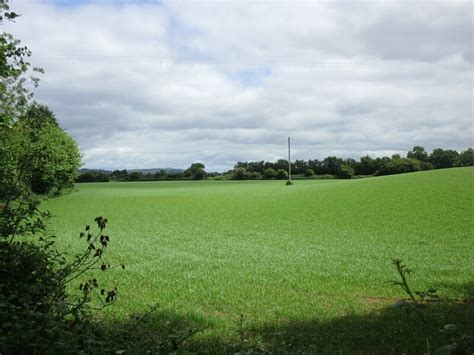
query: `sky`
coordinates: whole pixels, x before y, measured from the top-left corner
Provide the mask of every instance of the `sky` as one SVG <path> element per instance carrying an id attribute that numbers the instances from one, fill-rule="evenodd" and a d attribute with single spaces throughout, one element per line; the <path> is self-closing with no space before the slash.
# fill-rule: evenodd
<path id="1" fill-rule="evenodd" d="M 83 158 L 83 167 L 107 169 L 162 168 L 185 168 L 194 162 L 204 162 L 207 171 L 226 171 L 238 161 L 274 161 L 287 156 L 287 137 L 292 136 L 292 159 L 321 159 L 330 155 L 357 158 L 368 154 L 374 157 L 406 152 L 418 144 L 430 150 L 438 147 L 462 150 L 473 146 L 473 5 L 471 1 L 358 0 L 179 0 L 141 1 L 55 0 L 12 0 L 11 9 L 23 15 L 14 23 L 4 24 L 0 30 L 12 33 L 33 51 L 30 63 L 44 69 L 39 88 L 35 89 L 35 100 L 48 106 L 54 111 L 60 124 L 79 144 Z"/>

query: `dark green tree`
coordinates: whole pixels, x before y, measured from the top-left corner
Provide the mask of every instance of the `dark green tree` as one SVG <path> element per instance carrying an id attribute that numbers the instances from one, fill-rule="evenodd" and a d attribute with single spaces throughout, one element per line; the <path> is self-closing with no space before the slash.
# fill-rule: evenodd
<path id="1" fill-rule="evenodd" d="M 251 178 L 251 173 L 250 173 L 243 167 L 239 167 L 235 169 L 234 170 L 232 178 L 236 180 L 245 180 Z"/>
<path id="2" fill-rule="evenodd" d="M 457 151 L 453 150 L 443 150 L 442 148 L 438 148 L 433 150 L 431 154 L 429 159 L 435 169 L 445 168 L 449 168 L 454 166 L 456 162 L 458 155 L 459 155 Z"/>
<path id="3" fill-rule="evenodd" d="M 129 175 L 129 180 L 132 181 L 139 181 L 141 179 L 142 175 L 140 172 L 138 172 L 134 171 L 136 172 L 131 172 Z"/>
<path id="4" fill-rule="evenodd" d="M 264 170 L 264 178 L 269 179 L 274 179 L 276 177 L 277 173 L 274 168 L 268 168 Z"/>
<path id="5" fill-rule="evenodd" d="M 53 113 L 47 107 L 34 103 L 29 106 L 25 115 L 21 116 L 12 128 L 19 147 L 18 152 L 18 166 L 21 173 L 21 178 L 24 179 L 34 193 L 39 194 L 59 193 L 68 188 L 72 187 L 80 166 L 80 153 L 76 143 L 63 129 L 59 127 Z"/>
<path id="6" fill-rule="evenodd" d="M 429 158 L 428 152 L 425 151 L 424 147 L 420 146 L 414 146 L 412 150 L 407 153 L 407 158 L 417 159 L 418 160 L 422 162 L 428 162 Z"/>
<path id="7" fill-rule="evenodd" d="M 374 175 L 377 170 L 377 165 L 376 160 L 367 155 L 360 158 L 360 161 L 355 170 L 355 174 L 360 175 Z"/>
<path id="8" fill-rule="evenodd" d="M 387 175 L 405 173 L 413 172 L 421 170 L 421 164 L 419 160 L 408 158 L 400 158 L 398 159 L 394 159 L 385 164 L 380 170 L 378 174 L 381 175 Z"/>
<path id="9" fill-rule="evenodd" d="M 324 159 L 321 163 L 321 168 L 322 174 L 326 174 L 335 175 L 335 176 L 339 173 L 340 169 L 340 168 L 344 163 L 343 159 L 335 157 L 336 156 L 329 156 Z"/>
<path id="10" fill-rule="evenodd" d="M 311 169 L 307 169 L 305 172 L 305 176 L 310 177 L 314 176 L 315 174 L 315 172 Z"/>
<path id="11" fill-rule="evenodd" d="M 337 175 L 338 178 L 346 179 L 350 179 L 354 174 L 354 170 L 351 166 L 347 164 L 342 164 Z"/>
<path id="12" fill-rule="evenodd" d="M 189 177 L 193 179 L 194 180 L 201 180 L 205 179 L 206 175 L 205 169 L 205 165 L 201 163 L 193 163 L 189 168 L 185 170 L 184 175 L 185 177 Z"/>
<path id="13" fill-rule="evenodd" d="M 459 167 L 466 166 L 474 166 L 474 150 L 471 148 L 468 149 L 460 153 L 456 160 L 455 166 L 461 166 Z"/>
<path id="14" fill-rule="evenodd" d="M 287 179 L 288 178 L 288 174 L 286 170 L 282 169 L 278 169 L 277 173 L 276 174 L 276 179 L 281 180 Z"/>

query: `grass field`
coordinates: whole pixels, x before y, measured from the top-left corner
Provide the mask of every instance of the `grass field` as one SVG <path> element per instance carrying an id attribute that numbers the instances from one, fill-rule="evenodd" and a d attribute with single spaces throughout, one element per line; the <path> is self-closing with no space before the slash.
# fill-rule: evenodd
<path id="1" fill-rule="evenodd" d="M 158 182 L 77 184 L 75 193 L 46 201 L 43 206 L 57 216 L 52 222 L 52 230 L 58 237 L 59 246 L 72 252 L 81 250 L 82 242 L 78 237 L 79 232 L 99 214 L 109 219 L 108 234 L 112 237 L 106 260 L 126 263 L 127 269 L 103 274 L 109 284 L 117 284 L 121 300 L 103 314 L 112 322 L 126 323 L 130 314 L 144 314 L 152 303 L 161 305 L 150 321 L 163 332 L 195 326 L 202 330 L 182 344 L 189 350 L 203 349 L 228 352 L 246 342 L 270 351 L 418 352 L 427 346 L 416 321 L 408 322 L 405 315 L 389 308 L 394 301 L 404 296 L 401 290 L 387 283 L 397 277 L 390 260 L 401 257 L 413 270 L 410 280 L 416 290 L 435 286 L 441 296 L 462 299 L 472 297 L 474 287 L 473 190 L 474 168 L 458 168 L 357 180 L 322 180 L 298 181 L 288 188 L 282 181 L 209 182 Z M 472 302 L 459 302 L 448 307 L 448 316 L 474 334 Z"/>

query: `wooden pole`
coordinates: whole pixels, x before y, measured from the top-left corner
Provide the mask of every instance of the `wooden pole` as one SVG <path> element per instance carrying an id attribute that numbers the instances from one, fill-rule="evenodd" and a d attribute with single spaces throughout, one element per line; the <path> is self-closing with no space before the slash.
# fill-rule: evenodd
<path id="1" fill-rule="evenodd" d="M 288 179 L 290 179 L 287 181 L 291 182 L 291 162 L 290 145 L 290 137 L 288 137 L 288 162 L 289 166 L 288 167 L 289 175 Z"/>

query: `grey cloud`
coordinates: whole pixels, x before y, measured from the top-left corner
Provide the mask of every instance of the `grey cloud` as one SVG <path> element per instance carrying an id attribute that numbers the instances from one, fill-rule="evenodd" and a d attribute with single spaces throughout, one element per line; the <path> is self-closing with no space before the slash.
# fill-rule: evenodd
<path id="1" fill-rule="evenodd" d="M 263 3 L 165 1 L 161 5 L 96 3 L 79 6 L 58 8 L 45 2 L 14 2 L 23 16 L 6 30 L 15 32 L 33 51 L 32 63 L 45 67 L 46 73 L 35 97 L 55 110 L 61 125 L 77 139 L 84 153 L 86 167 L 118 168 L 185 167 L 197 160 L 204 162 L 210 170 L 231 168 L 237 160 L 271 160 L 286 157 L 286 138 L 291 134 L 296 158 L 305 159 L 337 155 L 357 158 L 365 154 L 378 155 L 398 153 L 420 144 L 429 149 L 437 147 L 464 149 L 472 144 L 472 68 L 462 66 L 472 60 L 472 30 L 466 5 L 461 3 L 367 1 L 357 2 L 291 2 Z"/>
<path id="2" fill-rule="evenodd" d="M 472 3 L 468 1 L 458 1 L 454 2 L 444 1 L 390 1 L 370 2 L 334 2 L 330 5 L 343 17 L 346 30 L 353 32 L 351 38 L 360 45 L 358 53 L 370 57 L 376 57 L 389 61 L 407 61 L 437 62 L 445 58 L 460 55 L 465 64 L 472 62 L 473 51 L 472 44 Z"/>

